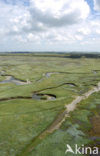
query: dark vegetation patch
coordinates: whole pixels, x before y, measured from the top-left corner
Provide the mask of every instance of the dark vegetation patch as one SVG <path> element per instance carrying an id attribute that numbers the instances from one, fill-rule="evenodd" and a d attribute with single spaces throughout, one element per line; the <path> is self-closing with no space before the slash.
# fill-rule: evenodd
<path id="1" fill-rule="evenodd" d="M 61 52 L 62 53 L 58 52 L 60 53 L 54 52 L 46 52 L 44 53 L 40 52 L 42 53 L 37 52 L 39 53 L 31 52 L 12 52 L 6 53 L 8 52 L 4 53 L 1 53 L 1 56 L 8 56 L 6 55 L 10 56 L 14 56 L 12 57 L 17 56 L 22 56 L 22 58 L 24 54 L 26 56 L 41 57 L 53 57 L 68 58 L 76 59 L 85 58 L 100 58 L 100 54 L 98 53 L 81 53 L 77 52 L 79 53 L 76 52 L 72 53 L 74 52 L 69 53 L 65 53 Z"/>

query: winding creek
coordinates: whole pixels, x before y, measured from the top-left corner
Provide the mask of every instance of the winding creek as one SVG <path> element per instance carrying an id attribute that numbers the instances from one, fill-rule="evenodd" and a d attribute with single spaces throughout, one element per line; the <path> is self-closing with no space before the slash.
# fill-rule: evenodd
<path id="1" fill-rule="evenodd" d="M 66 104 L 65 109 L 62 113 L 58 114 L 58 115 L 51 125 L 38 136 L 32 140 L 31 144 L 26 147 L 26 149 L 18 156 L 27 156 L 28 153 L 31 152 L 38 143 L 36 142 L 37 140 L 38 139 L 42 141 L 45 137 L 51 133 L 52 133 L 56 130 L 60 128 L 61 124 L 65 121 L 66 118 L 70 116 L 70 112 L 75 110 L 77 106 L 77 104 L 81 102 L 82 100 L 86 99 L 91 95 L 96 92 L 99 92 L 100 90 L 100 82 L 96 85 L 98 86 L 93 87 L 92 89 L 85 93 L 81 96 L 77 96 L 70 104 Z M 35 91 L 32 94 L 32 96 L 28 96 L 28 97 L 21 96 L 5 98 L 0 99 L 0 101 L 4 101 L 18 99 L 26 99 L 43 100 L 54 100 L 56 99 L 56 95 L 52 94 L 45 94 L 40 92 L 51 89 L 60 87 L 64 85 L 68 85 L 72 87 L 79 87 L 76 84 L 72 83 L 63 83 L 57 86 L 51 87 L 50 87 Z M 28 81 L 24 81 L 14 78 L 13 76 L 7 75 L 3 75 L 6 76 L 6 79 L 2 81 L 0 81 L 0 84 L 11 83 L 13 83 L 17 85 L 21 85 L 30 84 L 31 82 L 27 80 Z M 48 78 L 53 74 L 58 74 L 62 72 L 49 72 L 45 74 L 42 76 Z M 39 81 L 43 80 L 43 78 L 42 77 Z M 94 71 L 94 74 L 96 74 L 96 71 Z"/>
<path id="2" fill-rule="evenodd" d="M 31 144 L 26 147 L 26 149 L 18 156 L 27 156 L 27 154 L 31 152 L 37 144 L 40 144 L 36 141 L 39 139 L 41 141 L 48 135 L 51 133 L 52 133 L 56 130 L 60 128 L 61 124 L 65 121 L 66 118 L 70 116 L 70 112 L 75 110 L 77 106 L 77 104 L 81 102 L 82 100 L 86 99 L 91 95 L 96 92 L 99 92 L 100 90 L 100 81 L 95 88 L 94 86 L 91 90 L 90 90 L 81 96 L 77 96 L 70 104 L 66 104 L 65 109 L 63 112 L 58 115 L 51 125 L 38 136 L 32 140 Z"/>
<path id="3" fill-rule="evenodd" d="M 12 76 L 6 76 L 6 79 L 2 81 L 0 81 L 0 84 L 11 83 L 13 83 L 17 85 L 21 85 L 30 84 L 31 82 L 29 80 L 25 81 L 20 80 L 15 78 Z"/>
<path id="4" fill-rule="evenodd" d="M 6 79 L 2 81 L 0 81 L 0 84 L 11 83 L 13 83 L 17 85 L 22 85 L 31 84 L 31 82 L 29 80 L 25 81 L 18 79 L 11 75 L 9 75 L 3 74 L 6 72 L 4 70 L 0 72 L 0 76 L 6 76 Z M 43 74 L 43 77 L 35 81 L 40 82 L 43 80 L 45 79 L 43 78 L 48 78 L 52 76 L 50 75 L 57 74 L 90 74 L 88 73 L 77 73 L 63 72 L 47 72 Z M 69 83 L 70 86 L 77 86 L 73 83 Z M 96 74 L 98 70 L 93 70 L 93 73 Z"/>
<path id="5" fill-rule="evenodd" d="M 59 88 L 60 87 L 66 85 L 73 87 L 79 87 L 74 83 L 67 83 L 65 82 L 63 83 L 53 87 L 49 87 L 35 91 L 32 93 L 36 94 L 34 93 L 39 93 L 39 92 L 51 89 Z"/>
<path id="6" fill-rule="evenodd" d="M 56 95 L 52 94 L 40 93 L 43 91 L 50 90 L 51 89 L 58 88 L 65 85 L 70 85 L 72 87 L 77 87 L 77 85 L 73 83 L 63 83 L 57 86 L 45 88 L 35 91 L 33 91 L 32 96 L 27 96 L 29 97 L 25 96 L 21 96 L 11 97 L 5 98 L 1 98 L 0 101 L 6 101 L 11 100 L 22 99 L 26 99 L 41 100 L 56 100 L 57 96 L 56 98 Z M 5 80 L 0 82 L 1 84 L 5 83 L 9 83 L 10 82 L 11 83 L 12 82 L 16 84 L 16 85 L 20 85 L 27 84 L 27 83 L 28 82 L 21 82 L 18 80 L 12 77 L 8 76 L 8 79 Z M 29 84 L 30 84 L 30 82 L 28 83 Z"/>
<path id="7" fill-rule="evenodd" d="M 50 75 L 57 74 L 90 74 L 88 73 L 77 73 L 65 72 L 47 72 L 42 74 L 44 75 L 39 79 L 35 81 L 40 82 L 42 81 L 46 78 L 50 78 L 52 76 Z"/>
<path id="8" fill-rule="evenodd" d="M 6 101 L 10 100 L 23 99 L 28 99 L 41 100 L 55 100 L 56 98 L 56 96 L 52 94 L 48 94 L 36 93 L 38 94 L 34 94 L 31 96 L 21 96 L 11 97 L 5 98 L 1 98 L 0 101 Z"/>
<path id="9" fill-rule="evenodd" d="M 32 99 L 41 100 L 55 100 L 56 99 L 56 95 L 52 94 L 47 94 L 37 93 L 36 95 L 36 93 L 32 95 Z"/>

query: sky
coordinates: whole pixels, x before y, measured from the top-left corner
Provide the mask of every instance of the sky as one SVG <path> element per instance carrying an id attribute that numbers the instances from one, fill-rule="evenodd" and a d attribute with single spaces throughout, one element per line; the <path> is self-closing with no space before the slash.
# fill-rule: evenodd
<path id="1" fill-rule="evenodd" d="M 13 51 L 61 51 L 59 52 L 68 51 L 73 51 L 100 52 L 100 0 L 0 0 L 0 52 Z"/>

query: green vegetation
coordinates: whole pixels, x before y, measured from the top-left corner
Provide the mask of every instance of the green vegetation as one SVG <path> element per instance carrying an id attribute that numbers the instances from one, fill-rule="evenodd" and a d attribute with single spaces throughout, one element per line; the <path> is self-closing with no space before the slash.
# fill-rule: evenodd
<path id="1" fill-rule="evenodd" d="M 99 97 L 100 91 L 99 93 L 95 93 L 86 100 L 85 100 L 78 104 L 78 106 L 76 110 L 70 114 L 70 117 L 66 119 L 66 120 L 62 125 L 59 130 L 56 131 L 52 134 L 51 134 L 39 144 L 29 156 L 35 156 L 33 155 L 39 156 L 37 155 L 52 156 L 64 156 L 65 154 L 66 148 L 66 144 L 69 144 L 74 150 L 74 145 L 77 144 L 80 148 L 82 145 L 82 144 L 90 147 L 95 146 L 93 147 L 98 146 L 96 147 L 100 148 L 99 141 L 100 143 L 100 122 L 98 124 L 96 119 L 95 124 L 95 125 L 99 124 L 99 127 L 95 127 L 94 130 L 95 128 L 94 134 L 93 132 L 91 136 L 91 129 L 93 129 L 92 118 L 94 117 L 98 117 L 100 121 L 100 112 L 99 108 L 100 104 L 100 95 Z M 67 152 L 67 156 L 74 156 L 74 154 L 68 153 Z M 95 139 L 93 140 L 92 138 L 94 137 L 99 137 Z M 76 154 L 79 155 L 81 154 Z"/>
<path id="2" fill-rule="evenodd" d="M 7 83 L 0 83 L 0 156 L 15 156 L 17 155 L 22 156 L 24 151 L 29 147 L 34 139 L 36 140 L 36 144 L 34 144 L 34 149 L 25 156 L 65 156 L 66 144 L 70 144 L 73 147 L 75 143 L 81 146 L 82 144 L 91 146 L 95 144 L 99 145 L 98 144 L 98 140 L 91 140 L 91 137 L 95 135 L 92 131 L 95 119 L 92 120 L 93 117 L 100 117 L 99 111 L 100 107 L 100 101 L 99 92 L 92 95 L 87 99 L 80 102 L 77 107 L 74 111 L 70 113 L 70 117 L 66 119 L 59 129 L 48 135 L 40 140 L 36 137 L 41 134 L 54 120 L 65 108 L 65 104 L 66 105 L 72 102 L 75 97 L 83 94 L 89 90 L 99 82 L 100 82 L 100 60 L 95 58 L 87 58 L 83 57 L 78 59 L 66 58 L 60 57 L 40 56 L 35 56 L 31 54 L 20 54 L 12 55 L 6 54 L 8 55 L 0 55 L 0 82 L 4 81 L 8 76 L 12 76 L 20 81 L 28 81 L 31 83 L 22 85 L 17 85 L 13 82 Z M 46 95 L 51 94 L 56 96 L 56 100 L 48 100 L 46 96 L 42 97 L 40 100 L 32 99 L 24 99 L 20 97 L 32 97 L 33 93 L 38 93 Z M 53 73 L 49 76 L 46 76 L 46 73 Z M 100 137 L 100 133 L 95 136 Z M 15 99 L 10 99 L 11 97 L 15 97 Z M 9 100 L 5 100 L 6 97 Z M 71 154 L 68 155 L 71 156 Z"/>

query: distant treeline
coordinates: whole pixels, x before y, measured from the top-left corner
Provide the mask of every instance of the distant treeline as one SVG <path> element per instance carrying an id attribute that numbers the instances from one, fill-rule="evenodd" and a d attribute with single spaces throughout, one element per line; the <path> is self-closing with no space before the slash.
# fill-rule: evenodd
<path id="1" fill-rule="evenodd" d="M 70 55 L 65 57 L 70 58 L 74 58 L 72 59 L 77 58 L 100 58 L 100 53 L 96 54 L 98 53 L 93 54 L 95 53 L 70 53 Z"/>
<path id="2" fill-rule="evenodd" d="M 100 53 L 82 53 L 84 52 L 80 53 L 82 52 L 75 53 L 77 52 L 70 53 L 66 53 L 62 52 L 64 53 L 60 52 L 3 52 L 1 53 L 0 54 L 2 56 L 30 56 L 30 55 L 34 57 L 54 57 L 69 58 L 75 59 L 84 58 L 100 58 Z"/>

